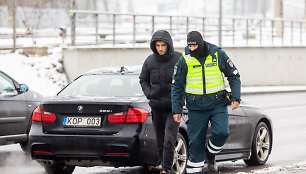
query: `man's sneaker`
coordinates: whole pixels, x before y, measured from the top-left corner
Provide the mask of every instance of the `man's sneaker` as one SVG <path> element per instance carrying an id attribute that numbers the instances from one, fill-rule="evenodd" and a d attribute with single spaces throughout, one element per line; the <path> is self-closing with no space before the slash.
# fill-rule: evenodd
<path id="1" fill-rule="evenodd" d="M 215 160 L 215 156 L 209 156 L 211 157 L 207 156 L 207 169 L 210 171 L 214 172 L 218 172 L 218 170 L 217 165 Z"/>
<path id="2" fill-rule="evenodd" d="M 152 171 L 162 171 L 162 165 L 161 164 L 157 166 L 149 166 L 149 170 Z"/>
<path id="3" fill-rule="evenodd" d="M 162 174 L 175 174 L 177 173 L 173 170 L 167 171 L 168 170 L 163 170 L 159 173 Z"/>

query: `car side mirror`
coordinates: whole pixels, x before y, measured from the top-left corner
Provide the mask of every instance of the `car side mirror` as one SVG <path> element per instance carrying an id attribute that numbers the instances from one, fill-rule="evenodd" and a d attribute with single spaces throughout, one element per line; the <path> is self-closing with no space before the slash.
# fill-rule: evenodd
<path id="1" fill-rule="evenodd" d="M 20 84 L 19 86 L 19 90 L 21 93 L 25 92 L 29 90 L 28 86 L 25 84 Z"/>

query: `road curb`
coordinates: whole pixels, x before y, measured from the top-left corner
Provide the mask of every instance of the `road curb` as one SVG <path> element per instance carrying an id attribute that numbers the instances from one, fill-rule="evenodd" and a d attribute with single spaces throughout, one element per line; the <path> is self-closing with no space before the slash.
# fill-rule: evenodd
<path id="1" fill-rule="evenodd" d="M 251 91 L 241 92 L 242 95 L 251 95 L 266 94 L 270 94 L 285 93 L 291 93 L 302 92 L 306 92 L 306 88 L 305 90 L 286 90 L 288 91 L 284 90 L 268 91 Z"/>

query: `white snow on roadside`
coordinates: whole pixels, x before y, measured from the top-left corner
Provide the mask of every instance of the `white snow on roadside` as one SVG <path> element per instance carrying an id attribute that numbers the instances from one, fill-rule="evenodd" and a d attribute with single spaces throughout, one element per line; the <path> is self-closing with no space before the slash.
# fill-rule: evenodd
<path id="1" fill-rule="evenodd" d="M 11 144 L 7 145 L 1 145 L 0 148 L 0 153 L 7 152 L 21 152 L 22 150 L 19 144 Z"/>
<path id="2" fill-rule="evenodd" d="M 47 97 L 55 95 L 62 88 L 67 84 L 67 78 L 65 74 L 63 74 L 62 57 L 62 53 L 61 48 L 57 47 L 49 50 L 48 56 L 30 56 L 28 57 L 22 54 L 21 55 L 21 50 L 17 50 L 14 54 L 7 51 L 0 51 L 0 70 L 4 72 L 13 78 L 19 83 L 28 84 L 29 88 Z"/>
<path id="3" fill-rule="evenodd" d="M 285 174 L 294 173 L 296 174 L 301 172 L 301 173 L 306 171 L 306 161 L 303 161 L 293 164 L 286 165 L 282 166 L 270 167 L 262 169 L 257 170 L 253 170 L 250 172 L 239 172 L 236 174 L 278 174 L 283 173 Z"/>

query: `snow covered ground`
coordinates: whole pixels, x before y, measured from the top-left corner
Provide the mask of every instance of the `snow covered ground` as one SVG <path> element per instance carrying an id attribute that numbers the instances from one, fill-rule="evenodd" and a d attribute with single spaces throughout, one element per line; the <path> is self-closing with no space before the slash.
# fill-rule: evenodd
<path id="1" fill-rule="evenodd" d="M 306 161 L 303 161 L 298 163 L 286 165 L 284 166 L 270 167 L 258 170 L 253 170 L 250 172 L 239 172 L 236 174 L 304 174 L 306 169 Z"/>
<path id="2" fill-rule="evenodd" d="M 238 172 L 233 171 L 233 174 L 305 174 L 306 168 L 306 161 L 302 161 L 300 162 L 281 166 L 267 167 L 262 169 L 258 169 L 252 170 L 249 172 Z M 25 157 L 21 159 L 14 160 L 14 165 L 15 163 L 20 164 L 20 165 L 18 169 L 22 169 L 24 174 L 25 173 L 31 174 L 34 173 L 39 173 L 43 170 L 41 166 L 37 165 L 37 163 L 32 163 L 27 166 L 23 163 L 22 159 L 29 159 Z M 105 173 L 110 172 L 110 173 L 116 168 L 112 167 L 104 167 L 98 166 L 96 167 L 89 167 L 91 168 L 83 167 L 78 167 L 76 168 L 74 173 L 78 174 L 79 173 Z M 18 144 L 12 144 L 14 145 L 10 145 L 0 146 L 0 151 L 1 153 L 10 152 L 14 152 L 15 155 L 20 154 L 22 150 Z M 134 167 L 127 167 L 126 169 L 122 167 L 118 169 L 116 169 L 117 173 L 125 173 L 123 172 L 119 172 L 119 170 L 126 171 L 124 170 L 129 170 Z M 0 167 L 0 173 L 9 169 L 11 168 L 9 167 L 2 167 L 4 166 Z M 232 173 L 230 172 L 225 172 L 228 173 Z M 16 172 L 19 173 L 21 172 Z"/>
<path id="3" fill-rule="evenodd" d="M 36 91 L 45 96 L 52 96 L 56 94 L 62 88 L 68 83 L 66 75 L 62 72 L 64 71 L 62 63 L 62 53 L 61 48 L 57 47 L 49 49 L 49 54 L 46 56 L 30 56 L 28 57 L 22 54 L 21 55 L 22 50 L 18 50 L 14 53 L 10 53 L 9 51 L 0 51 L 0 70 L 4 72 L 13 78 L 19 83 L 23 83 L 28 85 L 30 89 Z"/>
<path id="4" fill-rule="evenodd" d="M 238 173 L 233 170 L 233 174 L 304 174 L 306 170 L 306 160 L 299 162 L 281 166 L 265 167 L 267 168 L 251 170 L 250 172 L 238 172 Z M 98 173 L 100 172 L 105 173 L 109 171 L 111 174 L 111 171 L 115 169 L 114 167 L 104 167 L 98 166 L 96 167 L 89 167 L 91 168 L 83 167 L 77 167 L 74 173 Z M 13 152 L 17 154 L 21 153 L 21 149 L 19 145 L 17 144 L 12 144 L 14 145 L 10 145 L 0 146 L 0 151 L 1 153 L 8 152 Z M 39 170 L 43 170 L 42 168 L 35 163 L 30 163 L 31 167 L 30 166 L 25 166 L 20 158 L 19 160 L 18 158 L 17 163 L 20 163 L 20 168 L 24 170 L 28 168 L 26 167 L 30 167 L 30 169 L 32 169 L 27 172 L 24 171 L 24 173 L 40 173 L 34 171 Z M 0 173 L 4 171 L 1 171 L 10 167 L 6 168 L 2 166 L 2 169 L 0 166 Z M 134 167 L 127 167 L 126 171 L 132 168 Z M 125 170 L 122 166 L 119 170 Z M 228 173 L 232 173 L 230 172 L 225 172 Z"/>

